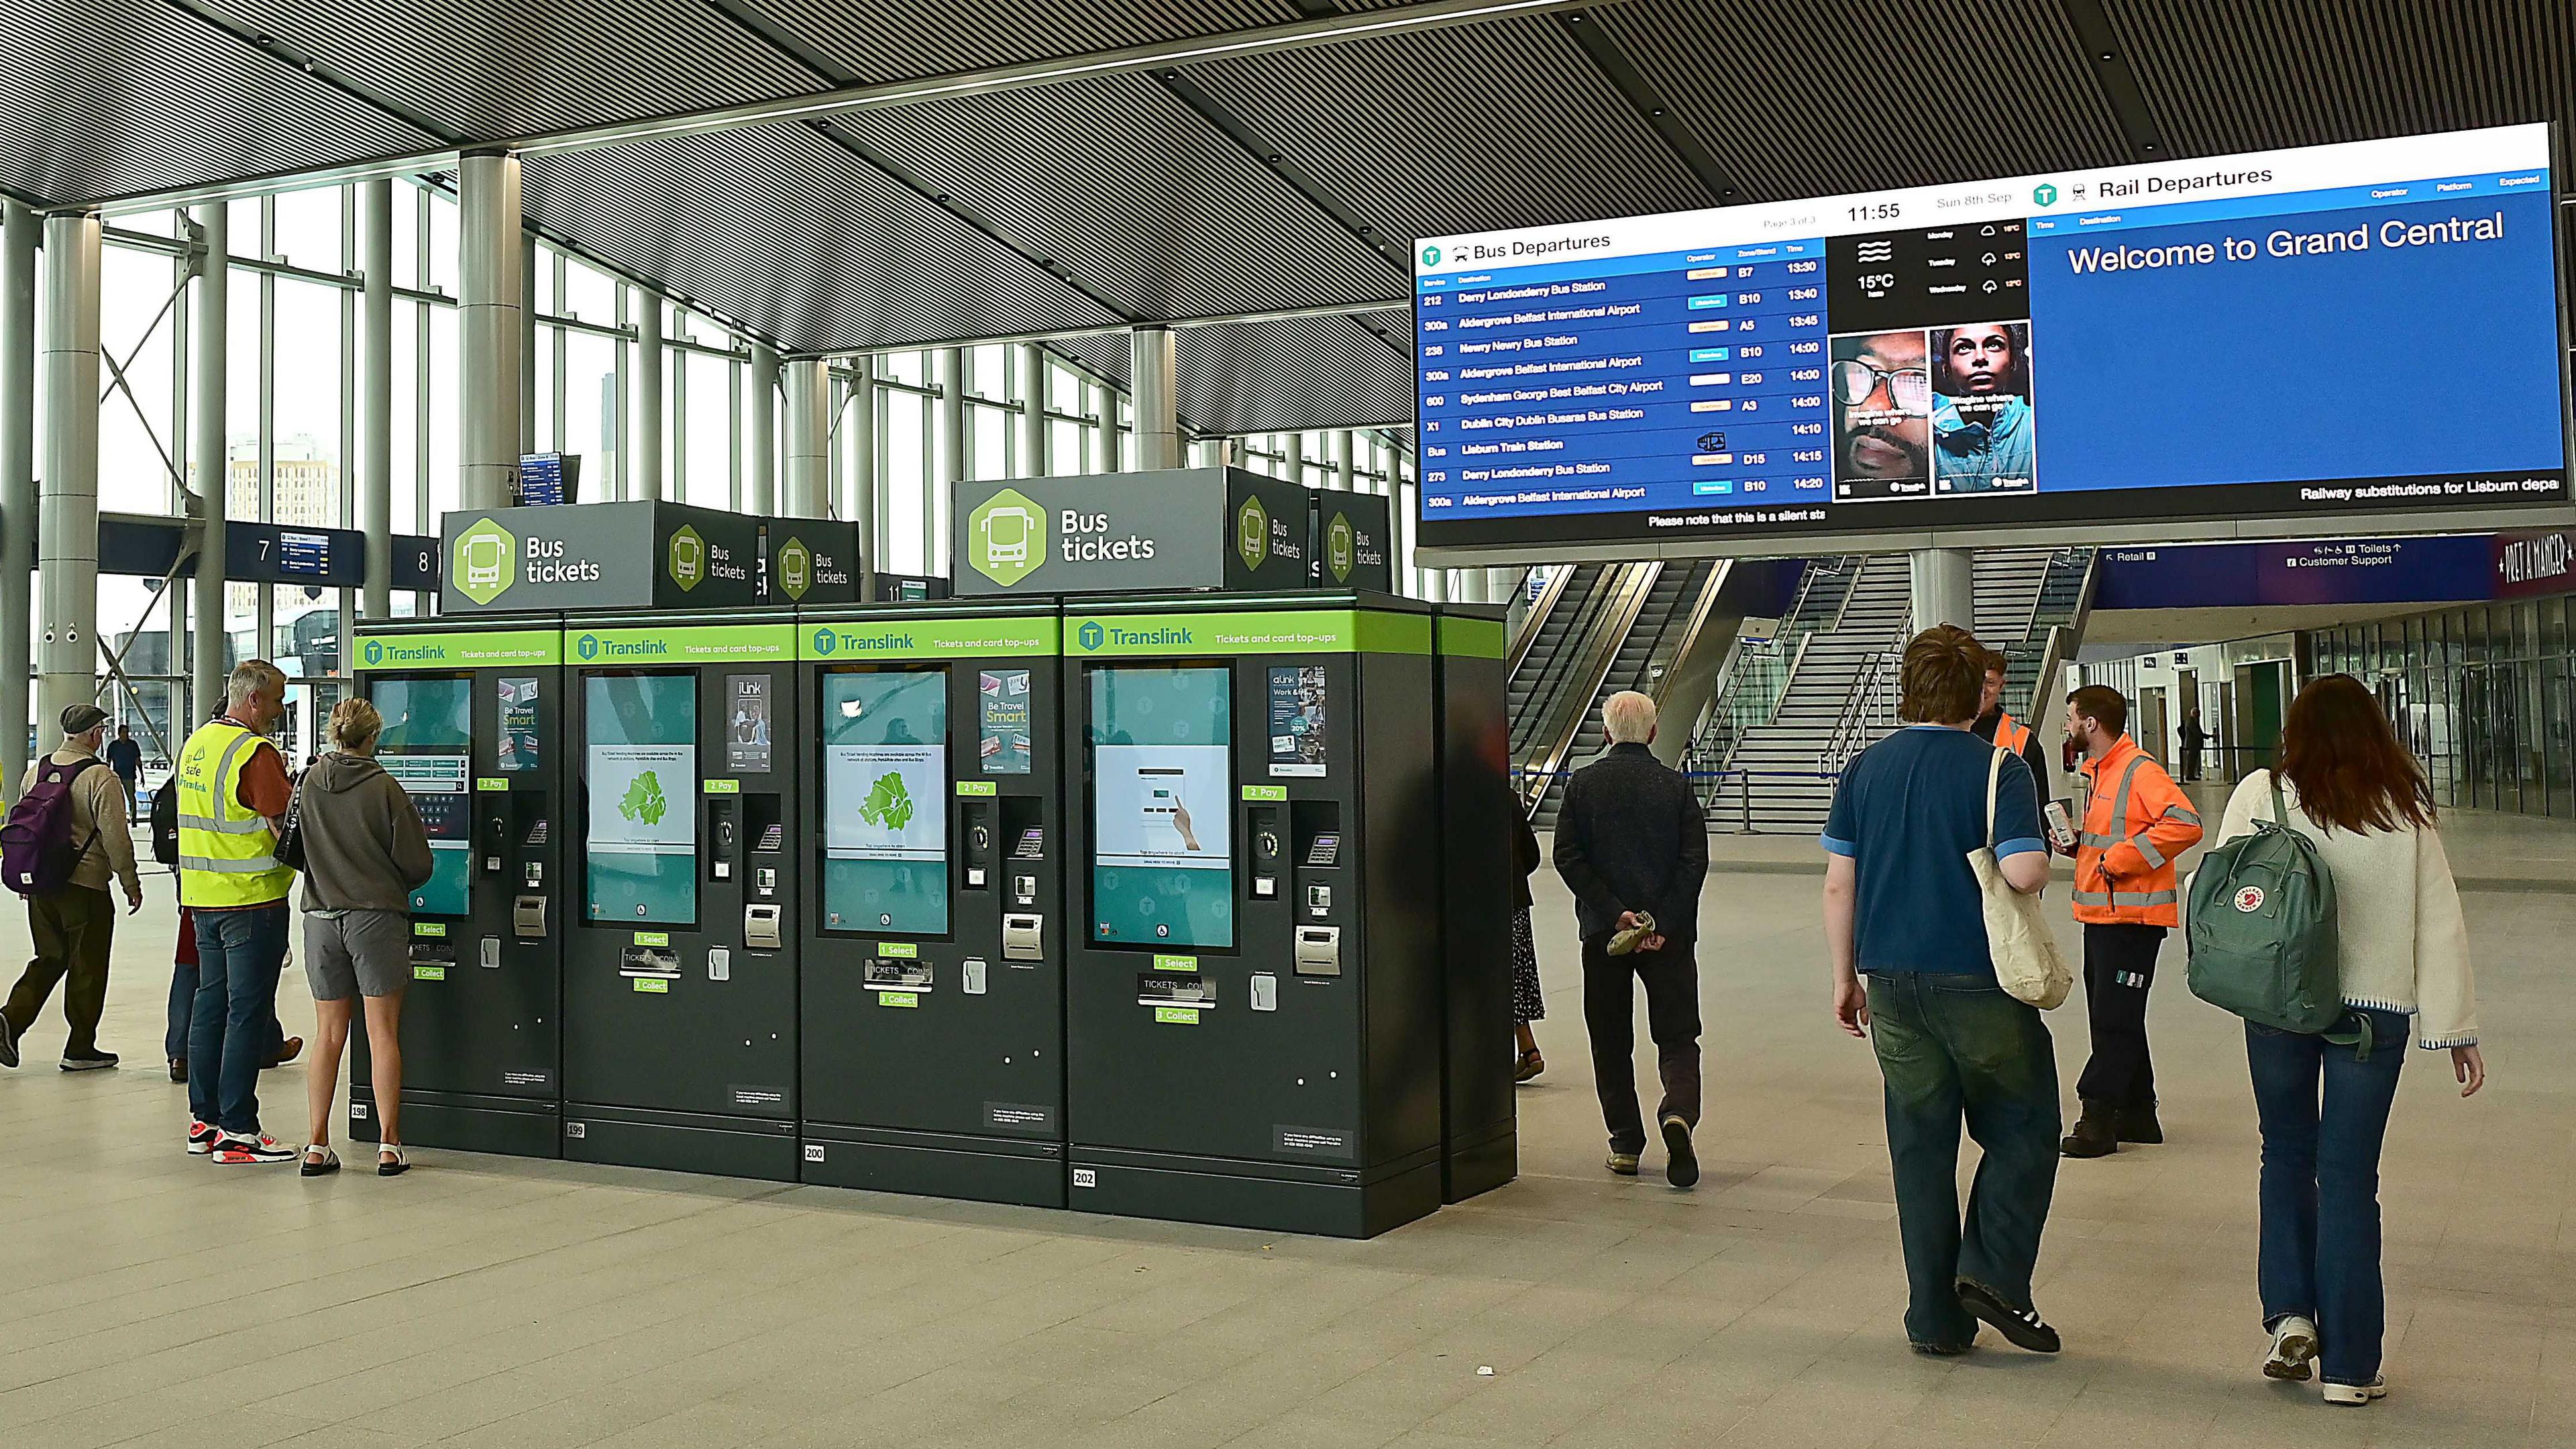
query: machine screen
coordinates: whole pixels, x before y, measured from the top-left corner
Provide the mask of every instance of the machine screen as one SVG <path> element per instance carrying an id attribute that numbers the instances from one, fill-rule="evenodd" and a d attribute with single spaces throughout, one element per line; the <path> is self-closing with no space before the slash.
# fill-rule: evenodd
<path id="1" fill-rule="evenodd" d="M 1225 948 L 1233 946 L 1231 675 L 1224 667 L 1098 667 L 1089 672 L 1088 745 L 1091 769 L 1093 934 L 1096 942 Z"/>
<path id="2" fill-rule="evenodd" d="M 583 844 L 590 920 L 607 923 L 695 924 L 697 879 L 696 678 L 693 674 L 595 674 L 585 677 L 584 762 L 588 804 Z"/>
<path id="3" fill-rule="evenodd" d="M 468 913 L 472 857 L 470 793 L 471 707 L 470 682 L 466 677 L 380 677 L 371 684 L 371 697 L 385 721 L 378 745 L 378 764 L 408 791 L 419 814 L 432 849 L 432 878 L 411 892 L 410 909 L 424 915 L 461 916 Z"/>
<path id="4" fill-rule="evenodd" d="M 823 910 L 826 930 L 937 935 L 949 930 L 946 802 L 949 789 L 947 678 L 944 670 L 832 672 L 822 676 L 824 868 Z"/>

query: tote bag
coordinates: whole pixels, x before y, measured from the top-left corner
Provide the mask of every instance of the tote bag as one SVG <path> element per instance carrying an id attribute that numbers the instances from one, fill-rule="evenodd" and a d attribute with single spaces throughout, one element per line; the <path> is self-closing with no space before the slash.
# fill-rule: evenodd
<path id="1" fill-rule="evenodd" d="M 1966 855 L 1981 891 L 1984 920 L 1992 961 L 1999 984 L 2010 996 L 2046 1011 L 2066 1000 L 2072 986 L 2072 975 L 2042 913 L 2041 896 L 2017 892 L 2004 877 L 1991 845 L 2001 768 L 2009 752 L 1997 748 L 1990 762 L 1987 786 L 1985 843 Z"/>

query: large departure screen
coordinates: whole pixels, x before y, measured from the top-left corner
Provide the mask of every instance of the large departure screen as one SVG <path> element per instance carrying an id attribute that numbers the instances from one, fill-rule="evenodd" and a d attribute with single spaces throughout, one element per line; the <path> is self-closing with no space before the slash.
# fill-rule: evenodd
<path id="1" fill-rule="evenodd" d="M 830 930 L 942 935 L 949 927 L 946 804 L 948 793 L 947 675 L 942 669 L 830 672 L 821 678 L 825 926 Z"/>
<path id="2" fill-rule="evenodd" d="M 431 849 L 433 871 L 429 880 L 411 891 L 410 910 L 423 915 L 462 916 L 468 912 L 472 854 L 470 793 L 471 710 L 470 681 L 465 677 L 377 676 L 370 682 L 370 696 L 385 721 L 378 742 L 378 764 L 406 789 L 422 821 Z"/>
<path id="3" fill-rule="evenodd" d="M 1230 672 L 1222 667 L 1096 667 L 1089 671 L 1088 751 L 1092 777 L 1091 810 L 1093 939 L 1099 943 L 1226 948 L 1234 945 Z"/>
<path id="4" fill-rule="evenodd" d="M 588 804 L 583 842 L 589 919 L 600 923 L 695 924 L 697 871 L 697 818 L 696 675 L 688 674 L 590 674 L 584 680 L 584 771 Z"/>
<path id="5" fill-rule="evenodd" d="M 2567 497 L 2560 324 L 2547 127 L 2539 125 L 1425 240 L 1416 251 L 1421 544 L 1432 546 L 1631 539 L 1716 545 L 1749 536 L 2313 515 L 2543 503 Z"/>

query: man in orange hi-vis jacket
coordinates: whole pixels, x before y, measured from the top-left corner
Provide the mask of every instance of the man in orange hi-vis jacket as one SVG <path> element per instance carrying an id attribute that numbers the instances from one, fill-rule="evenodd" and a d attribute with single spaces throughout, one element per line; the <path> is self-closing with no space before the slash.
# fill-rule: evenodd
<path id="1" fill-rule="evenodd" d="M 2084 976 L 2092 1054 L 2078 1082 L 2082 1117 L 2060 1146 L 2066 1157 L 2090 1158 L 2111 1154 L 2122 1143 L 2161 1143 L 2145 1015 L 2158 953 L 2166 933 L 2180 922 L 2176 860 L 2203 837 L 2201 819 L 2167 772 L 2126 735 L 2128 701 L 2116 690 L 2094 684 L 2069 696 L 2066 731 L 2082 748 L 2083 810 L 2077 846 L 2074 915 L 2084 928 Z"/>

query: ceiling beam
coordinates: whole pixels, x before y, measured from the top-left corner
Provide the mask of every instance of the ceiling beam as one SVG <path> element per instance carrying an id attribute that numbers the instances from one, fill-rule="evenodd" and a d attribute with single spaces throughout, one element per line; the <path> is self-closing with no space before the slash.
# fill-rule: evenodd
<path id="1" fill-rule="evenodd" d="M 1438 31 L 1510 17 L 1596 8 L 1619 0 L 1424 0 L 1401 8 L 1344 14 L 1021 64 L 832 90 L 675 116 L 520 136 L 470 138 L 474 145 L 534 154 L 593 149 L 781 122 L 826 120 L 835 115 L 1048 86 L 1081 79 L 1149 72 L 1204 61 L 1300 50 L 1365 39 Z M 273 176 L 192 188 L 87 199 L 54 210 L 128 210 L 191 204 L 284 189 L 297 178 Z M 356 179 L 452 166 L 455 144 L 420 152 L 370 158 L 306 177 L 327 180 Z"/>
<path id="2" fill-rule="evenodd" d="M 2060 0 L 2060 6 L 2074 32 L 2088 67 L 2095 78 L 2113 120 L 2135 157 L 2157 159 L 2172 154 L 2157 132 L 2141 86 L 2118 45 L 2116 33 L 2100 0 Z"/>
<path id="3" fill-rule="evenodd" d="M 1607 83 L 1625 99 L 1645 123 L 1716 202 L 1727 205 L 1739 199 L 1738 189 L 1714 156 L 1634 64 L 1609 31 L 1580 12 L 1557 16 L 1558 24 L 1591 61 Z"/>

